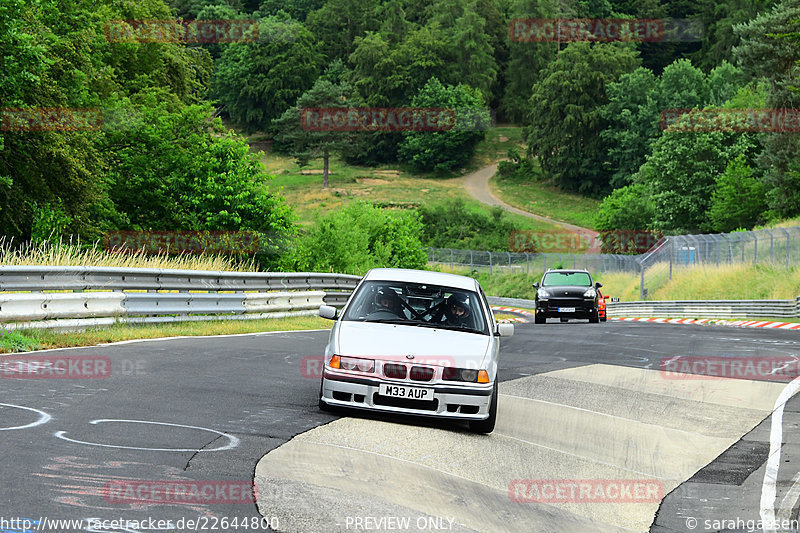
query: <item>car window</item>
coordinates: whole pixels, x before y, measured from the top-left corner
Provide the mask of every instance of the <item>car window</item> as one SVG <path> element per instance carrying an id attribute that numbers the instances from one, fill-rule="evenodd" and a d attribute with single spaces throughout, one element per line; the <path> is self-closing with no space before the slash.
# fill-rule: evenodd
<path id="1" fill-rule="evenodd" d="M 348 305 L 341 320 L 348 321 L 375 322 L 387 322 L 411 325 L 440 326 L 444 329 L 461 329 L 488 335 L 488 327 L 478 294 L 472 291 L 443 286 L 406 282 L 368 281 L 361 284 Z M 457 326 L 447 320 L 446 312 L 447 300 L 454 295 L 462 298 L 468 312 L 457 321 Z"/>
<path id="2" fill-rule="evenodd" d="M 551 273 L 546 273 L 541 286 L 591 286 L 591 279 L 588 273 L 584 272 L 549 272 Z"/>

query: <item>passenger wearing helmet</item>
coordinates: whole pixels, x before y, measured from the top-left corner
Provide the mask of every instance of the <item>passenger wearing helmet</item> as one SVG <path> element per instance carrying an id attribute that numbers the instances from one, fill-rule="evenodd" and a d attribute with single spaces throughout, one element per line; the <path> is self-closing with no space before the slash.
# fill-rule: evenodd
<path id="1" fill-rule="evenodd" d="M 470 305 L 468 296 L 464 294 L 454 293 L 445 302 L 444 318 L 443 322 L 451 326 L 456 326 L 460 327 L 472 325 L 472 320 L 470 314 Z"/>
<path id="2" fill-rule="evenodd" d="M 374 312 L 383 311 L 392 313 L 401 318 L 407 318 L 402 308 L 402 304 L 396 292 L 389 287 L 384 286 L 377 289 L 374 296 Z"/>

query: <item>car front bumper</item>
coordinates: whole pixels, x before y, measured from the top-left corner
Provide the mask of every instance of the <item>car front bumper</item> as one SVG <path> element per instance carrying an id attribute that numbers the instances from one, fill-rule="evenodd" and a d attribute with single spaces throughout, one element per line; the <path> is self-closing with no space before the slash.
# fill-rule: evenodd
<path id="1" fill-rule="evenodd" d="M 483 420 L 488 418 L 493 387 L 493 383 L 464 385 L 453 383 L 438 383 L 434 384 L 403 380 L 391 380 L 378 378 L 357 376 L 335 372 L 326 369 L 323 375 L 322 386 L 322 401 L 331 406 L 336 406 L 385 412 L 466 420 Z M 434 399 L 429 401 L 403 399 L 383 396 L 378 393 L 380 384 L 387 384 L 434 389 Z"/>
<path id="2" fill-rule="evenodd" d="M 549 318 L 559 317 L 570 318 L 592 318 L 597 316 L 598 310 L 597 302 L 593 299 L 563 298 L 552 298 L 545 300 L 541 299 L 537 301 L 535 312 L 537 316 Z M 563 311 L 564 308 L 571 308 L 575 311 Z"/>

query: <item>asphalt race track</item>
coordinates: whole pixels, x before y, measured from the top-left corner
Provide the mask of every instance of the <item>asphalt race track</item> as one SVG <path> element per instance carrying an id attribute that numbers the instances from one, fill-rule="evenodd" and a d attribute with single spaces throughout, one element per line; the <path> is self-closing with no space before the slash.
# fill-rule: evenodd
<path id="1" fill-rule="evenodd" d="M 788 380 L 676 379 L 659 372 L 659 362 L 679 356 L 800 359 L 799 332 L 609 321 L 601 324 L 559 323 L 516 325 L 516 336 L 503 341 L 501 357 L 501 399 L 497 429 L 490 436 L 472 435 L 462 424 L 376 416 L 337 416 L 318 411 L 318 360 L 327 339 L 327 330 L 128 342 L 96 347 L 34 353 L 49 360 L 79 356 L 110 363 L 109 373 L 57 379 L 40 366 L 28 375 L 9 374 L 19 355 L 0 356 L 0 448 L 3 482 L 0 486 L 0 533 L 29 531 L 249 531 L 271 527 L 280 531 L 746 531 L 763 518 L 796 519 L 800 494 L 800 401 L 790 398 L 783 409 L 774 410 L 795 392 Z M 655 497 L 601 502 L 567 498 L 545 503 L 532 501 L 530 489 L 545 480 L 604 486 L 636 481 L 662 491 Z M 256 478 L 257 499 L 241 491 Z M 80 523 L 52 524 L 69 518 Z"/>

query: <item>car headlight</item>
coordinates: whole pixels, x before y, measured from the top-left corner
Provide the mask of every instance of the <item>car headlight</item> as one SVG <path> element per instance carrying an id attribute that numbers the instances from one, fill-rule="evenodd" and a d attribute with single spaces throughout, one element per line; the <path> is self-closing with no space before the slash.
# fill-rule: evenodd
<path id="1" fill-rule="evenodd" d="M 469 369 L 450 367 L 444 367 L 443 372 L 442 379 L 450 381 L 460 381 L 473 383 L 477 382 L 481 383 L 488 382 L 488 375 L 485 370 Z"/>
<path id="2" fill-rule="evenodd" d="M 340 357 L 340 368 L 344 370 L 366 372 L 374 372 L 375 366 L 375 360 L 349 357 L 348 357 Z"/>
<path id="3" fill-rule="evenodd" d="M 595 298 L 597 294 L 595 289 L 593 288 L 591 288 L 586 291 L 585 292 L 583 296 L 586 298 Z"/>
<path id="4" fill-rule="evenodd" d="M 538 294 L 539 298 L 549 298 L 550 296 L 549 292 L 546 290 L 541 288 L 539 289 L 538 290 Z"/>

